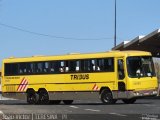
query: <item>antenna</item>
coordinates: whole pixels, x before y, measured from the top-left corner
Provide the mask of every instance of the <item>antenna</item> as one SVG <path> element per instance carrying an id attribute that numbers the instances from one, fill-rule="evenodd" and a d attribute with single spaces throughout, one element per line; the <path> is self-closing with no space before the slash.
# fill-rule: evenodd
<path id="1" fill-rule="evenodd" d="M 116 24 L 117 20 L 116 19 L 116 13 L 117 15 L 116 10 L 116 0 L 115 1 L 115 22 L 114 26 L 115 24 L 114 28 L 115 26 L 114 31 L 115 29 L 114 34 L 114 47 L 116 47 L 116 37 L 117 36 L 116 33 L 117 35 L 116 30 L 117 32 L 116 28 L 117 30 L 116 26 L 117 22 Z"/>

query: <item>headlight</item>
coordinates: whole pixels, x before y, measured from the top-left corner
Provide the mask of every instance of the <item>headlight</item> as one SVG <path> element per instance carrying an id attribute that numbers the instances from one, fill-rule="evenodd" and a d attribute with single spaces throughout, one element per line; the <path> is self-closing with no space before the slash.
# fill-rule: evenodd
<path id="1" fill-rule="evenodd" d="M 134 92 L 134 96 L 139 96 L 141 94 L 138 92 Z"/>
<path id="2" fill-rule="evenodd" d="M 157 94 L 157 91 L 153 91 L 153 94 Z"/>

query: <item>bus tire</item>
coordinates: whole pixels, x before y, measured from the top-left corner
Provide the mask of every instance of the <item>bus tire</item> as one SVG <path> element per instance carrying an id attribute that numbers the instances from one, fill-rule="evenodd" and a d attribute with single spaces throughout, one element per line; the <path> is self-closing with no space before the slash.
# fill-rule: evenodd
<path id="1" fill-rule="evenodd" d="M 131 104 L 135 103 L 136 99 L 132 98 L 133 99 L 122 99 L 122 101 L 126 104 Z"/>
<path id="2" fill-rule="evenodd" d="M 27 103 L 32 104 L 37 104 L 38 102 L 38 94 L 33 90 L 28 90 L 27 93 Z"/>
<path id="3" fill-rule="evenodd" d="M 104 89 L 101 93 L 100 95 L 101 99 L 101 101 L 105 104 L 115 104 L 117 100 L 115 98 L 114 100 L 111 92 L 112 91 L 110 91 L 106 89 Z"/>
<path id="4" fill-rule="evenodd" d="M 39 90 L 38 94 L 39 92 L 39 103 L 42 104 L 48 104 L 49 102 L 49 97 L 48 92 L 44 89 L 40 89 L 42 90 Z"/>
<path id="5" fill-rule="evenodd" d="M 67 105 L 74 103 L 73 102 L 73 100 L 63 100 L 63 103 Z"/>
<path id="6" fill-rule="evenodd" d="M 61 100 L 50 100 L 50 104 L 56 104 L 54 105 L 59 104 L 61 103 Z"/>

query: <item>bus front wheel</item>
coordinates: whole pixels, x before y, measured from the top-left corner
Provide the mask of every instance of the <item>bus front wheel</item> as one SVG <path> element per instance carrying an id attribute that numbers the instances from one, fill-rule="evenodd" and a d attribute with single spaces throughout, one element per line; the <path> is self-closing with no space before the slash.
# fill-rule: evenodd
<path id="1" fill-rule="evenodd" d="M 134 98 L 130 99 L 122 99 L 122 101 L 126 104 L 131 104 L 135 103 L 136 99 L 132 99 Z"/>
<path id="2" fill-rule="evenodd" d="M 101 97 L 101 101 L 105 104 L 115 104 L 117 100 L 115 99 L 113 99 L 112 93 L 108 90 L 106 89 L 101 92 L 101 96 L 99 97 Z"/>
<path id="3" fill-rule="evenodd" d="M 37 104 L 38 102 L 38 94 L 33 90 L 29 90 L 27 93 L 27 102 L 30 104 Z"/>

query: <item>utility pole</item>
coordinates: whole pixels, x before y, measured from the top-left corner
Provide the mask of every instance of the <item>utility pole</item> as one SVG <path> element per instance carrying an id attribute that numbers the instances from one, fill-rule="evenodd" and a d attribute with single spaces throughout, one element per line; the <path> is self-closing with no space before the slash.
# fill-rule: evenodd
<path id="1" fill-rule="evenodd" d="M 117 14 L 116 11 L 117 7 L 116 9 L 116 0 L 115 1 L 115 21 L 114 28 L 115 26 L 114 31 L 114 47 L 116 47 L 116 38 L 117 40 L 116 36 L 117 37 L 116 33 L 117 35 L 116 31 L 117 32 L 116 28 L 117 30 L 116 26 L 117 28 L 116 23 L 117 25 L 116 14 Z"/>

